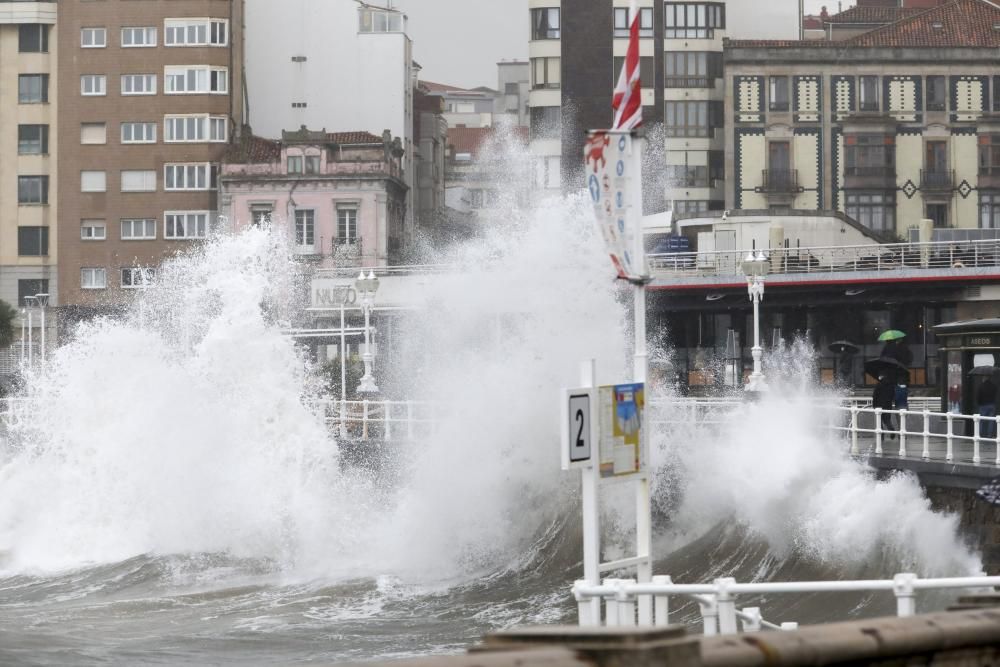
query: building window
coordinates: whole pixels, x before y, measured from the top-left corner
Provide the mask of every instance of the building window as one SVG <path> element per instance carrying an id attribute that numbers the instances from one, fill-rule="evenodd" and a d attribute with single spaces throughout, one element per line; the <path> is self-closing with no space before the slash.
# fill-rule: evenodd
<path id="1" fill-rule="evenodd" d="M 18 279 L 18 307 L 27 307 L 27 298 L 42 294 L 49 294 L 49 279 Z"/>
<path id="2" fill-rule="evenodd" d="M 81 289 L 106 289 L 106 269 L 102 268 L 81 268 Z"/>
<path id="3" fill-rule="evenodd" d="M 979 175 L 1000 175 L 1000 135 L 980 135 L 978 140 L 979 142 Z"/>
<path id="4" fill-rule="evenodd" d="M 980 220 L 979 224 L 980 228 L 989 229 L 1000 229 L 1000 192 L 984 192 L 980 194 Z"/>
<path id="5" fill-rule="evenodd" d="M 302 156 L 293 156 L 289 155 L 287 159 L 287 174 L 303 174 L 303 160 Z"/>
<path id="6" fill-rule="evenodd" d="M 102 27 L 85 27 L 81 29 L 81 48 L 103 48 L 107 46 L 107 36 L 106 29 Z"/>
<path id="7" fill-rule="evenodd" d="M 945 76 L 928 76 L 926 79 L 926 109 L 929 111 L 945 111 L 947 107 L 947 88 Z"/>
<path id="8" fill-rule="evenodd" d="M 209 190 L 217 187 L 218 166 L 207 163 L 186 163 L 182 164 L 168 164 L 164 166 L 164 189 L 168 191 L 201 190 Z"/>
<path id="9" fill-rule="evenodd" d="M 879 111 L 878 86 L 878 76 L 861 76 L 859 79 L 859 111 Z"/>
<path id="10" fill-rule="evenodd" d="M 257 228 L 267 228 L 270 226 L 272 217 L 273 209 L 270 205 L 255 205 L 250 207 L 251 222 L 251 226 Z"/>
<path id="11" fill-rule="evenodd" d="M 559 89 L 561 86 L 561 58 L 556 57 L 531 58 L 532 82 L 532 89 Z"/>
<path id="12" fill-rule="evenodd" d="M 101 241 L 106 239 L 106 224 L 104 220 L 86 220 L 81 220 L 81 240 L 88 241 Z"/>
<path id="13" fill-rule="evenodd" d="M 156 192 L 156 170 L 123 170 L 121 173 L 121 192 Z"/>
<path id="14" fill-rule="evenodd" d="M 49 244 L 49 229 L 45 226 L 18 226 L 18 256 L 47 256 Z"/>
<path id="15" fill-rule="evenodd" d="M 121 143 L 125 144 L 148 143 L 155 143 L 157 139 L 157 124 L 153 122 L 123 122 L 121 125 Z"/>
<path id="16" fill-rule="evenodd" d="M 542 107 L 532 107 L 530 110 L 530 137 L 532 140 L 539 139 L 555 139 L 561 137 L 561 107 L 555 106 L 546 106 Z"/>
<path id="17" fill-rule="evenodd" d="M 321 160 L 319 155 L 306 155 L 304 159 L 305 173 L 308 174 L 320 174 L 320 164 Z"/>
<path id="18" fill-rule="evenodd" d="M 121 240 L 156 240 L 156 219 L 122 219 L 120 222 L 120 236 Z"/>
<path id="19" fill-rule="evenodd" d="M 648 88 L 653 86 L 655 78 L 655 59 L 651 55 L 650 57 L 640 57 L 640 82 L 642 86 Z M 625 57 L 615 57 L 613 60 L 613 66 L 612 79 L 613 85 L 617 84 L 619 78 L 625 62 Z"/>
<path id="20" fill-rule="evenodd" d="M 24 53 L 41 53 L 48 52 L 48 47 L 49 27 L 44 24 L 21 24 L 19 27 L 19 52 Z"/>
<path id="21" fill-rule="evenodd" d="M 101 96 L 106 95 L 106 75 L 81 75 L 81 94 L 85 96 Z"/>
<path id="22" fill-rule="evenodd" d="M 313 210 L 295 210 L 295 236 L 296 246 L 303 248 L 314 248 L 315 215 Z"/>
<path id="23" fill-rule="evenodd" d="M 338 244 L 353 244 L 357 242 L 358 238 L 357 220 L 358 210 L 356 206 L 337 206 L 337 238 L 336 240 Z"/>
<path id="24" fill-rule="evenodd" d="M 943 228 L 948 226 L 949 222 L 949 204 L 929 203 L 926 206 L 926 218 L 932 220 L 934 228 Z"/>
<path id="25" fill-rule="evenodd" d="M 19 85 L 18 100 L 20 104 L 33 104 L 48 103 L 49 74 L 21 74 L 18 78 Z"/>
<path id="26" fill-rule="evenodd" d="M 711 137 L 714 133 L 714 129 L 720 126 L 722 111 L 720 102 L 696 101 L 667 101 L 665 105 L 666 123 L 666 134 L 670 137 Z"/>
<path id="27" fill-rule="evenodd" d="M 394 11 L 389 11 L 367 8 L 359 9 L 359 32 L 364 33 L 380 33 L 401 32 L 405 29 L 403 16 L 400 12 Z"/>
<path id="28" fill-rule="evenodd" d="M 537 8 L 531 10 L 531 40 L 537 40 L 560 39 L 560 8 Z"/>
<path id="29" fill-rule="evenodd" d="M 157 45 L 157 27 L 123 27 L 121 30 L 121 48 L 154 47 Z"/>
<path id="30" fill-rule="evenodd" d="M 155 277 L 155 268 L 129 267 L 121 269 L 121 287 L 124 289 L 134 289 L 152 285 Z"/>
<path id="31" fill-rule="evenodd" d="M 846 198 L 846 214 L 868 229 L 879 232 L 895 232 L 895 195 L 890 193 L 847 193 Z"/>
<path id="32" fill-rule="evenodd" d="M 715 29 L 725 29 L 725 5 L 721 3 L 666 3 L 664 8 L 665 12 L 665 39 L 708 39 L 713 38 Z"/>
<path id="33" fill-rule="evenodd" d="M 228 20 L 222 19 L 166 19 L 164 23 L 165 27 L 165 46 L 228 46 Z"/>
<path id="34" fill-rule="evenodd" d="M 49 177 L 44 175 L 18 176 L 18 204 L 48 204 Z"/>
<path id="35" fill-rule="evenodd" d="M 676 214 L 695 214 L 709 211 L 712 204 L 709 200 L 676 200 L 672 202 L 672 211 Z"/>
<path id="36" fill-rule="evenodd" d="M 614 8 L 614 37 L 619 38 L 628 38 L 630 35 L 630 25 L 629 8 Z M 639 36 L 643 38 L 651 38 L 654 36 L 653 25 L 653 8 L 641 8 L 639 19 Z"/>
<path id="37" fill-rule="evenodd" d="M 165 224 L 164 238 L 178 240 L 203 239 L 208 237 L 208 227 L 209 211 L 175 211 L 164 213 Z"/>
<path id="38" fill-rule="evenodd" d="M 711 187 L 711 181 L 708 166 L 672 165 L 668 167 L 668 185 L 680 188 L 706 188 Z"/>
<path id="39" fill-rule="evenodd" d="M 49 126 L 46 124 L 33 124 L 29 125 L 18 125 L 18 154 L 23 155 L 43 155 L 48 154 Z"/>
<path id="40" fill-rule="evenodd" d="M 155 95 L 157 91 L 157 83 L 155 74 L 127 74 L 121 76 L 121 95 Z"/>
<path id="41" fill-rule="evenodd" d="M 190 142 L 225 142 L 228 138 L 228 121 L 226 117 L 216 117 L 206 115 L 165 116 L 164 121 L 164 141 L 169 143 Z"/>
<path id="42" fill-rule="evenodd" d="M 786 112 L 790 110 L 789 93 L 789 81 L 787 76 L 772 76 L 769 80 L 769 110 L 776 112 Z"/>
<path id="43" fill-rule="evenodd" d="M 81 145 L 102 145 L 107 143 L 107 139 L 106 124 L 102 122 L 97 123 L 82 123 L 80 141 Z"/>
<path id="44" fill-rule="evenodd" d="M 665 57 L 665 88 L 709 88 L 714 86 L 714 79 L 721 78 L 722 70 L 721 53 L 697 52 L 666 52 Z"/>
<path id="45" fill-rule="evenodd" d="M 195 94 L 199 93 L 224 94 L 228 93 L 228 69 L 205 66 L 188 67 L 178 66 L 167 66 L 165 70 L 165 94 Z"/>
<path id="46" fill-rule="evenodd" d="M 895 176 L 895 144 L 894 137 L 886 135 L 849 135 L 845 137 L 846 161 L 845 174 L 849 176 L 867 177 Z"/>
<path id="47" fill-rule="evenodd" d="M 81 192 L 106 192 L 106 172 L 99 170 L 85 170 L 81 172 Z"/>

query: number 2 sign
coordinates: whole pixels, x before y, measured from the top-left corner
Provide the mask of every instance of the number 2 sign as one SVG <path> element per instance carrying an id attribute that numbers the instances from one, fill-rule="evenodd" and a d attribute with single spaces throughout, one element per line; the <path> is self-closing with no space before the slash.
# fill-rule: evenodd
<path id="1" fill-rule="evenodd" d="M 580 389 L 566 391 L 563 406 L 564 415 L 562 430 L 562 469 L 568 469 L 593 465 L 592 455 L 597 429 L 593 419 L 593 414 L 591 410 L 593 391 L 589 389 Z"/>

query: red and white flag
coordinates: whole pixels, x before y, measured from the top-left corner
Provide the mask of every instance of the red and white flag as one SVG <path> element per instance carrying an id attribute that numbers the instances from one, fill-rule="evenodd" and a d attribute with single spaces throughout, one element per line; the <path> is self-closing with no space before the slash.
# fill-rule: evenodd
<path id="1" fill-rule="evenodd" d="M 636 0 L 631 0 L 629 15 L 630 20 L 629 35 L 629 41 L 626 58 L 615 89 L 613 100 L 614 118 L 612 130 L 631 130 L 642 126 L 642 112 L 639 49 L 640 14 Z"/>

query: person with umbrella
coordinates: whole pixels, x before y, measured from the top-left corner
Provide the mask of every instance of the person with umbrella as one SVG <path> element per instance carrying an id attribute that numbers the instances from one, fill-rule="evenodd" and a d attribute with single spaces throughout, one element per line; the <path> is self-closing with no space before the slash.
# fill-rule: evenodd
<path id="1" fill-rule="evenodd" d="M 895 383 L 890 378 L 888 373 L 881 373 L 878 378 L 878 382 L 875 387 L 873 393 L 873 407 L 882 409 L 881 418 L 882 430 L 888 434 L 886 437 L 891 440 L 896 430 L 891 411 L 892 410 L 895 396 Z"/>
<path id="2" fill-rule="evenodd" d="M 912 362 L 912 353 L 909 347 L 902 342 L 906 335 L 904 332 L 897 330 L 890 330 L 883 332 L 879 337 L 877 341 L 885 343 L 879 357 L 894 359 L 903 366 L 908 368 Z"/>
<path id="3" fill-rule="evenodd" d="M 998 369 L 990 366 L 974 368 L 970 375 L 980 375 L 984 377 L 976 392 L 977 411 L 980 416 L 991 418 L 996 417 L 996 402 L 998 389 L 993 380 Z M 996 438 L 996 423 L 994 419 L 980 420 L 980 437 L 992 439 Z"/>

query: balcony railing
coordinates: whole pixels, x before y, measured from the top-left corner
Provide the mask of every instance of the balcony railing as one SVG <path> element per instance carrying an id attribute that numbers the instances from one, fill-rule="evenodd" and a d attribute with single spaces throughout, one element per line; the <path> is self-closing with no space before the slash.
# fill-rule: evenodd
<path id="1" fill-rule="evenodd" d="M 1000 238 L 979 241 L 884 244 L 798 248 L 779 248 L 766 251 L 769 258 L 771 274 L 817 274 L 941 270 L 977 270 L 991 268 L 1000 273 Z M 742 277 L 741 264 L 747 250 L 737 251 L 723 251 L 653 254 L 647 256 L 650 269 L 655 277 Z"/>
<path id="2" fill-rule="evenodd" d="M 797 170 L 775 170 L 771 169 L 762 171 L 762 190 L 767 193 L 795 193 L 800 191 L 798 180 Z"/>
<path id="3" fill-rule="evenodd" d="M 713 88 L 715 79 L 701 76 L 676 76 L 670 75 L 665 77 L 665 88 Z"/>
<path id="4" fill-rule="evenodd" d="M 884 178 L 895 177 L 895 166 L 889 165 L 883 165 L 879 166 L 849 166 L 845 168 L 845 175 L 855 177 L 880 178 Z"/>
<path id="5" fill-rule="evenodd" d="M 954 187 L 954 170 L 921 170 L 921 188 L 925 190 L 952 190 Z"/>

